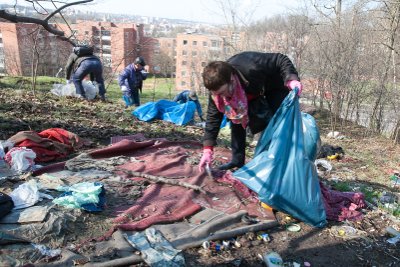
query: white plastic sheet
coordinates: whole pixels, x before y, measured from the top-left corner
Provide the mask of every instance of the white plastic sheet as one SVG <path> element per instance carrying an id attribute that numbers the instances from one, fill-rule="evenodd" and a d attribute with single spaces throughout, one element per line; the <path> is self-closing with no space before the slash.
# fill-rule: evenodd
<path id="1" fill-rule="evenodd" d="M 68 84 L 54 84 L 52 89 L 51 90 L 52 93 L 58 96 L 71 96 L 75 97 L 79 96 L 76 93 L 76 89 L 73 83 Z M 96 86 L 91 83 L 93 82 L 86 81 L 82 81 L 82 84 L 84 88 L 87 99 L 91 100 L 95 98 L 99 91 L 97 84 Z"/>

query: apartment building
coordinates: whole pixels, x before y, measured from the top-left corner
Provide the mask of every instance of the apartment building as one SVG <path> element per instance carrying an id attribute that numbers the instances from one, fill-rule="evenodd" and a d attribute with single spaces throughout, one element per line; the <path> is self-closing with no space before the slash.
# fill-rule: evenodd
<path id="1" fill-rule="evenodd" d="M 187 89 L 191 89 L 195 90 L 199 93 L 205 93 L 205 89 L 202 83 L 201 72 L 210 60 L 225 60 L 226 56 L 224 48 L 226 46 L 223 38 L 216 35 L 198 34 L 191 34 L 178 34 L 176 40 L 176 74 L 175 89 L 179 91 Z"/>
<path id="2" fill-rule="evenodd" d="M 175 77 L 176 71 L 176 46 L 177 48 L 176 38 L 165 37 L 156 38 L 157 42 L 154 47 L 154 63 L 156 72 L 166 77 Z"/>
<path id="3" fill-rule="evenodd" d="M 42 75 L 55 76 L 59 71 L 59 69 L 64 67 L 68 57 L 72 50 L 72 46 L 69 42 L 62 41 L 58 38 L 35 24 L 21 23 L 16 24 L 14 23 L 0 22 L 0 72 L 4 74 L 15 75 L 31 75 L 32 65 L 35 62 L 33 57 L 34 53 L 39 59 L 38 64 L 38 75 Z M 128 64 L 132 63 L 137 56 L 143 56 L 148 64 L 151 64 L 156 40 L 143 35 L 143 24 L 117 24 L 108 22 L 80 21 L 70 25 L 75 38 L 81 44 L 87 44 L 95 46 L 95 54 L 99 56 L 103 63 L 105 75 L 117 76 Z M 57 28 L 64 31 L 67 37 L 71 32 L 68 25 L 63 24 L 57 24 Z"/>
<path id="4" fill-rule="evenodd" d="M 77 23 L 71 25 L 72 30 L 75 35 L 77 40 L 82 44 L 86 44 L 93 45 L 95 49 L 95 54 L 101 58 L 104 66 L 105 72 L 112 72 L 119 73 L 138 56 L 143 56 L 148 64 L 151 62 L 154 44 L 154 39 L 144 36 L 143 28 L 143 24 L 135 24 L 89 21 L 78 21 Z"/>
<path id="5" fill-rule="evenodd" d="M 34 24 L 22 23 L 14 24 L 16 23 L 0 22 L 0 73 L 2 74 L 30 76 L 32 73 L 33 66 L 37 68 L 37 75 L 55 76 L 64 65 L 69 53 L 68 47 L 68 43 L 61 41 L 52 34 Z"/>

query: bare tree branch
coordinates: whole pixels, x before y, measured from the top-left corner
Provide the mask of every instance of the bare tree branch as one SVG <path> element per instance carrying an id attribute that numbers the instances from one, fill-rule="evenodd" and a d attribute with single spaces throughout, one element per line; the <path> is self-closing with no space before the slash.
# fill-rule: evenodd
<path id="1" fill-rule="evenodd" d="M 69 6 L 82 4 L 94 1 L 92 0 L 80 0 L 82 1 L 77 1 L 65 4 L 53 11 L 52 13 L 48 14 L 46 18 L 42 19 L 16 15 L 17 14 L 11 14 L 7 12 L 3 9 L 0 10 L 0 17 L 11 22 L 18 23 L 31 23 L 35 24 L 40 25 L 47 31 L 57 36 L 61 40 L 69 42 L 75 46 L 75 42 L 70 39 L 71 35 L 70 37 L 66 37 L 64 31 L 59 30 L 50 24 L 49 25 L 49 20 L 57 14 L 61 14 L 61 11 Z M 27 0 L 27 2 L 36 3 L 38 1 L 31 1 Z M 55 2 L 51 1 L 53 4 Z"/>

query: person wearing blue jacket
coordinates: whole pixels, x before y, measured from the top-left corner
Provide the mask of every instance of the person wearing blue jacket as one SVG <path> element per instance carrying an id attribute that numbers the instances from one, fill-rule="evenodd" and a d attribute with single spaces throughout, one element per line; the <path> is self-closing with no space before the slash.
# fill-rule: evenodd
<path id="1" fill-rule="evenodd" d="M 173 101 L 178 103 L 181 104 L 187 103 L 189 101 L 193 101 L 195 104 L 198 115 L 202 122 L 204 121 L 201 107 L 198 97 L 195 91 L 193 90 L 185 90 L 181 92 L 174 97 Z"/>
<path id="2" fill-rule="evenodd" d="M 134 105 L 136 106 L 140 106 L 139 89 L 141 92 L 141 87 L 148 74 L 148 68 L 143 57 L 137 57 L 132 64 L 128 65 L 119 76 L 119 85 L 123 94 L 123 100 L 125 101 L 126 107 Z"/>

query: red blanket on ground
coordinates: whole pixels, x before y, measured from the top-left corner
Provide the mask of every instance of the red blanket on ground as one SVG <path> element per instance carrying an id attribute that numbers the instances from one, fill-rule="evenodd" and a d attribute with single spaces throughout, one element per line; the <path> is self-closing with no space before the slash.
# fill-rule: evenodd
<path id="1" fill-rule="evenodd" d="M 197 192 L 184 187 L 159 183 L 149 185 L 144 191 L 142 196 L 132 205 L 126 204 L 115 208 L 114 228 L 104 237 L 110 236 L 115 229 L 132 230 L 142 230 L 154 224 L 178 221 L 195 213 L 203 207 L 211 208 L 228 214 L 232 214 L 240 210 L 245 210 L 251 215 L 264 219 L 275 220 L 275 216 L 271 211 L 261 208 L 254 196 L 249 191 L 222 177 L 214 179 L 209 178 L 205 172 L 199 172 L 197 164 L 201 156 L 202 146 L 199 142 L 190 142 L 150 141 L 138 142 L 123 140 L 111 146 L 88 153 L 94 158 L 105 158 L 122 155 L 134 157 L 134 161 L 118 166 L 117 174 L 128 179 L 138 180 L 143 178 L 128 176 L 123 170 L 138 172 L 163 177 L 201 186 L 206 193 Z M 61 171 L 66 163 L 59 163 L 46 166 L 33 174 L 38 175 L 45 172 Z M 216 148 L 218 154 L 228 156 L 231 152 L 226 149 Z"/>
<path id="2" fill-rule="evenodd" d="M 53 160 L 65 158 L 67 156 L 77 148 L 81 147 L 84 141 L 75 134 L 60 128 L 51 128 L 38 133 L 31 131 L 22 131 L 9 138 L 8 141 L 13 142 L 15 147 L 25 147 L 33 150 L 36 154 L 35 162 L 48 162 Z"/>

